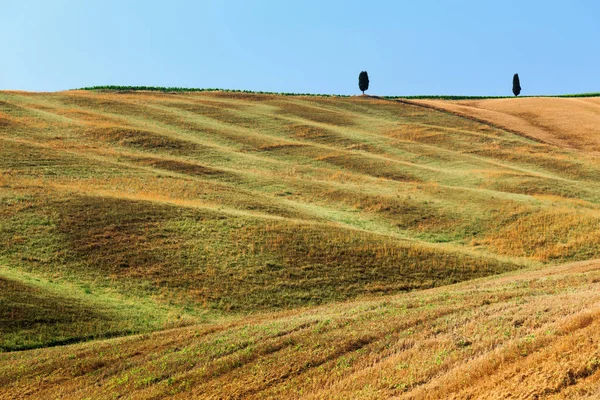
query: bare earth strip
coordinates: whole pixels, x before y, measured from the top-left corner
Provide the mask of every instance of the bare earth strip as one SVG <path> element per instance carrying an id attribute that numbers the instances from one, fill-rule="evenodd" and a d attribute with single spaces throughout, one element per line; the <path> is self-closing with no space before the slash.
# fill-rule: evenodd
<path id="1" fill-rule="evenodd" d="M 521 132 L 530 137 L 562 147 L 577 149 L 592 153 L 598 153 L 600 149 L 600 98 L 523 98 L 519 99 L 499 99 L 454 101 L 434 100 L 415 100 L 411 103 L 431 106 L 465 116 L 476 118 L 513 131 Z"/>

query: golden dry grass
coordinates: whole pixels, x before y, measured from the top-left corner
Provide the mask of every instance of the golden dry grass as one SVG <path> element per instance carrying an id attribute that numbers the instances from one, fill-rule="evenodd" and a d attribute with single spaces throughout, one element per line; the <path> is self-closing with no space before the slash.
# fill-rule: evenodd
<path id="1" fill-rule="evenodd" d="M 445 287 L 371 300 L 344 303 L 305 310 L 258 315 L 225 323 L 195 326 L 135 337 L 0 355 L 0 398 L 105 398 L 123 396 L 142 399 L 177 398 L 254 398 L 375 399 L 390 398 L 413 399 L 597 398 L 600 361 L 598 330 L 600 326 L 600 262 L 582 263 L 537 269 Z"/>

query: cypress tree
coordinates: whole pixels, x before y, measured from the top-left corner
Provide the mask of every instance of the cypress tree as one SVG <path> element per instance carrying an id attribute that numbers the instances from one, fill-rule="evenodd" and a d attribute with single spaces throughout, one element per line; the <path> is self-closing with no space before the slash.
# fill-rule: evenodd
<path id="1" fill-rule="evenodd" d="M 366 90 L 368 90 L 369 86 L 369 80 L 368 75 L 366 71 L 362 71 L 359 75 L 359 89 L 362 91 L 363 95 Z"/>
<path id="2" fill-rule="evenodd" d="M 512 90 L 514 95 L 517 96 L 519 96 L 521 89 L 520 82 L 518 74 L 514 74 L 513 79 L 513 86 Z"/>

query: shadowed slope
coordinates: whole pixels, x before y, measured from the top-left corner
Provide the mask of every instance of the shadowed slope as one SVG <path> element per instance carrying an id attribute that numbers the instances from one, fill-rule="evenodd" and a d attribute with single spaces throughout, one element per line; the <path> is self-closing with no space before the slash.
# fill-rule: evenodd
<path id="1" fill-rule="evenodd" d="M 88 340 L 119 336 L 187 325 L 192 322 L 191 318 L 181 316 L 182 310 L 175 307 L 168 307 L 145 299 L 119 295 L 113 290 L 106 288 L 93 288 L 86 284 L 70 284 L 61 279 L 42 279 L 32 275 L 0 266 L 0 351 L 15 351 L 47 346 L 58 346 Z"/>

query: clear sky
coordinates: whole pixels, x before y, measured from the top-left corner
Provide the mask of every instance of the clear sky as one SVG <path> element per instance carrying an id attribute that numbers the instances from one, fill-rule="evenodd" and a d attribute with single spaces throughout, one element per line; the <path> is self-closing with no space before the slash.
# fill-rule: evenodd
<path id="1" fill-rule="evenodd" d="M 371 83 L 369 93 L 375 95 L 455 94 L 468 95 L 511 95 L 512 74 L 519 72 L 523 95 L 600 92 L 600 2 L 596 0 L 544 1 L 468 0 L 403 0 L 389 1 L 319 0 L 160 1 L 104 0 L 0 0 L 0 89 L 52 91 L 95 85 L 138 85 L 204 87 L 274 91 L 350 94 L 359 94 L 357 83 L 360 70 L 368 71 Z"/>

